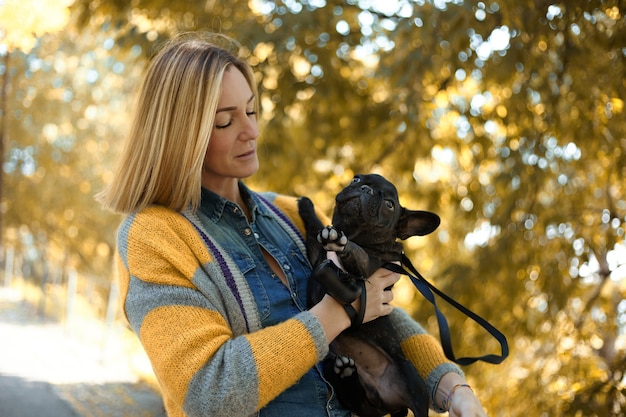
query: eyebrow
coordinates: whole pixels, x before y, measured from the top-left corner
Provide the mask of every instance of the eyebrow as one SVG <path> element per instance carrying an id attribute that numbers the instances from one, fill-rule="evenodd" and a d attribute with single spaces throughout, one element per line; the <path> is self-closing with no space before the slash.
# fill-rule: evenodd
<path id="1" fill-rule="evenodd" d="M 237 109 L 237 106 L 229 106 L 231 107 L 226 107 L 220 108 L 216 110 L 216 113 L 221 112 L 228 111 L 232 111 Z M 248 100 L 247 103 L 248 104 L 252 102 L 254 100 L 255 96 L 253 93 Z"/>

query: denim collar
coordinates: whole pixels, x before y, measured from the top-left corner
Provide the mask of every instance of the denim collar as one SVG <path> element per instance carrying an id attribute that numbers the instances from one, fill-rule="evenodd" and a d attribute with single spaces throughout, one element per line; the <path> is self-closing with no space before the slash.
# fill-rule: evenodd
<path id="1" fill-rule="evenodd" d="M 202 186 L 201 193 L 201 198 L 200 211 L 211 220 L 217 222 L 223 217 L 225 212 L 229 211 L 226 207 L 237 207 L 236 203 L 229 200 Z M 271 217 L 271 212 L 270 214 L 264 204 L 259 204 L 259 198 L 256 193 L 251 190 L 241 181 L 238 182 L 239 188 L 242 195 L 242 199 L 246 202 L 251 215 L 251 222 L 254 222 L 257 216 Z"/>

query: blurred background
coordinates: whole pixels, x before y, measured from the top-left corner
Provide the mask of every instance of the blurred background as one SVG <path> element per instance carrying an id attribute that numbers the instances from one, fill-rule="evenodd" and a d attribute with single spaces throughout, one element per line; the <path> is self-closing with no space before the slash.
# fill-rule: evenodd
<path id="1" fill-rule="evenodd" d="M 626 3 L 615 0 L 301 0 L 272 1 L 260 0 L 0 0 L 0 154 L 3 169 L 0 184 L 0 286 L 15 290 L 41 314 L 64 323 L 76 323 L 79 317 L 93 317 L 98 326 L 74 324 L 74 332 L 90 328 L 98 340 L 127 337 L 118 305 L 114 263 L 115 233 L 121 217 L 103 211 L 92 197 L 108 181 L 132 114 L 134 96 L 153 48 L 177 32 L 196 30 L 218 31 L 236 37 L 254 68 L 260 90 L 260 172 L 246 182 L 255 189 L 308 196 L 330 214 L 334 196 L 356 173 L 379 172 L 396 184 L 405 207 L 435 211 L 443 220 L 435 234 L 406 241 L 406 252 L 423 275 L 445 292 L 491 322 L 507 336 L 512 353 L 501 365 L 476 364 L 463 368 L 491 416 L 626 416 L 626 120 Z M 456 356 L 499 354 L 499 345 L 482 329 L 441 302 L 450 323 Z M 434 312 L 407 280 L 398 291 L 397 300 L 437 336 Z"/>

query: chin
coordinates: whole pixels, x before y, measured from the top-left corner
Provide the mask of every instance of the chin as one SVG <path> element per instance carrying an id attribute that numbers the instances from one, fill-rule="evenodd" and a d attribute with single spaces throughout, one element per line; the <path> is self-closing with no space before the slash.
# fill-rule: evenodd
<path id="1" fill-rule="evenodd" d="M 246 178 L 250 177 L 256 173 L 259 169 L 259 166 L 258 161 L 255 165 L 248 168 L 244 170 L 242 170 L 242 174 L 241 174 L 240 178 Z"/>

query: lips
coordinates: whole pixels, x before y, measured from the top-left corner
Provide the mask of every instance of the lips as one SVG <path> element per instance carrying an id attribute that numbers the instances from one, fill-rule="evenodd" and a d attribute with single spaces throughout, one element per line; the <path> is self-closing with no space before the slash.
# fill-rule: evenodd
<path id="1" fill-rule="evenodd" d="M 248 158 L 254 156 L 256 153 L 256 148 L 254 148 L 244 153 L 238 155 L 237 158 L 242 159 Z"/>

